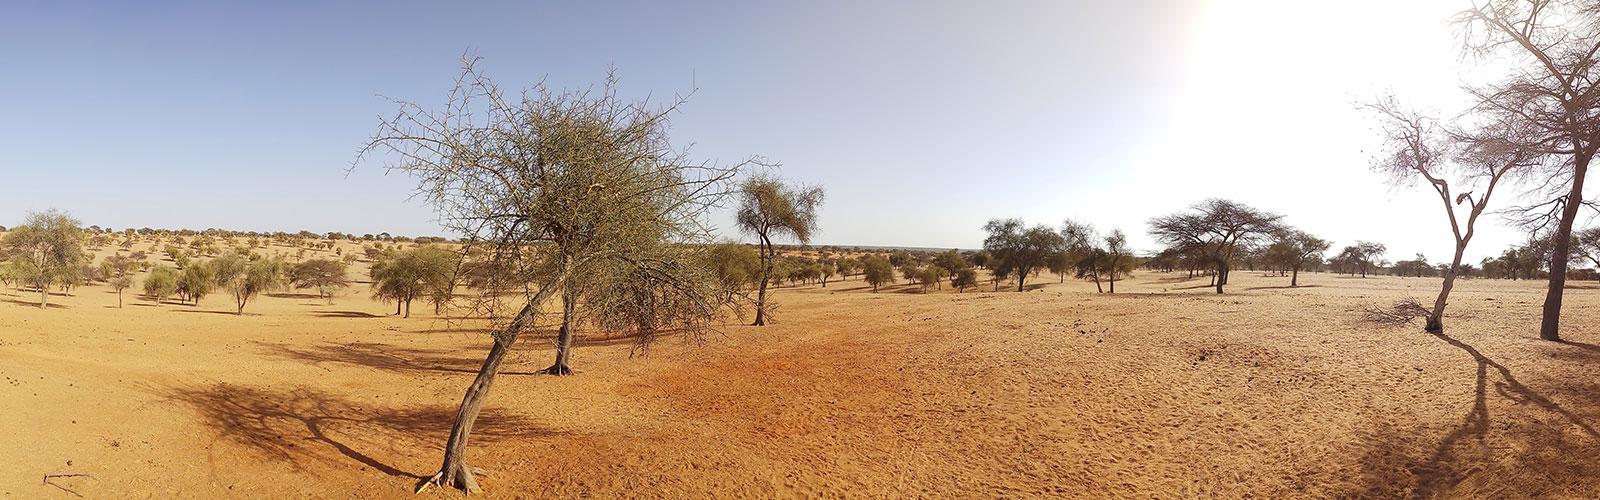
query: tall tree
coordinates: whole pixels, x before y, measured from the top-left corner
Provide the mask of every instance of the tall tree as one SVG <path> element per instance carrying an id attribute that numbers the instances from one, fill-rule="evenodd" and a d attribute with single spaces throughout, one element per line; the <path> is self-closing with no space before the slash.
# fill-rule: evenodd
<path id="1" fill-rule="evenodd" d="M 30 212 L 22 224 L 5 233 L 4 245 L 11 256 L 12 271 L 17 274 L 18 280 L 36 289 L 40 294 L 39 308 L 47 308 L 50 288 L 57 284 L 70 284 L 72 277 L 78 274 L 86 258 L 82 249 L 84 237 L 78 220 L 66 213 L 51 209 L 45 212 Z"/>
<path id="2" fill-rule="evenodd" d="M 983 227 L 988 234 L 984 242 L 984 250 L 991 255 L 989 266 L 998 280 L 1015 276 L 1018 284 L 1017 291 L 1024 291 L 1026 278 L 1037 269 L 1046 265 L 1049 257 L 1060 250 L 1063 238 L 1049 227 L 1041 224 L 1028 228 L 1021 219 L 992 219 Z"/>
<path id="3" fill-rule="evenodd" d="M 758 285 L 754 326 L 765 326 L 768 306 L 767 293 L 776 254 L 774 240 L 788 238 L 807 245 L 817 228 L 817 209 L 822 202 L 824 194 L 822 188 L 815 186 L 796 187 L 776 178 L 765 175 L 756 175 L 744 181 L 739 190 L 739 206 L 736 216 L 738 225 L 742 231 L 757 237 L 762 268 L 761 278 Z"/>
<path id="4" fill-rule="evenodd" d="M 438 209 L 444 226 L 465 236 L 468 247 L 480 247 L 490 269 L 501 270 L 471 309 L 496 324 L 492 345 L 477 376 L 466 390 L 447 441 L 440 470 L 418 485 L 478 490 L 477 483 L 465 457 L 472 428 L 506 355 L 522 332 L 533 329 L 545 302 L 559 293 L 587 301 L 588 321 L 619 334 L 633 336 L 641 347 L 666 330 L 693 339 L 704 335 L 723 306 L 723 293 L 698 254 L 711 240 L 707 212 L 728 200 L 732 179 L 751 161 L 728 167 L 693 161 L 668 139 L 669 118 L 684 101 L 682 97 L 665 106 L 620 100 L 613 78 L 599 91 L 552 91 L 540 85 L 509 98 L 468 59 L 455 89 L 438 111 L 403 102 L 398 113 L 384 120 L 362 154 L 389 156 L 389 169 L 410 173 L 419 180 L 418 193 Z"/>
<path id="5" fill-rule="evenodd" d="M 1191 249 L 1201 254 L 1214 268 L 1214 284 L 1216 293 L 1221 294 L 1228 281 L 1228 273 L 1237 248 L 1242 244 L 1248 244 L 1277 230 L 1282 216 L 1259 210 L 1234 201 L 1213 198 L 1205 200 L 1191 207 L 1189 211 L 1157 217 L 1150 220 L 1151 234 L 1169 246 Z"/>
<path id="6" fill-rule="evenodd" d="M 1425 331 L 1442 332 L 1444 311 L 1479 216 L 1485 211 L 1496 188 L 1508 175 L 1537 166 L 1539 155 L 1523 144 L 1522 138 L 1530 135 L 1518 122 L 1499 122 L 1474 133 L 1448 131 L 1435 120 L 1404 108 L 1391 98 L 1368 106 L 1382 119 L 1383 149 L 1373 163 L 1373 169 L 1389 174 L 1392 186 L 1410 186 L 1422 180 L 1440 199 L 1454 239 L 1453 261 L 1444 269 L 1443 283 L 1432 308 L 1426 317 Z M 1419 278 L 1427 263 L 1419 253 L 1416 265 Z M 1457 205 L 1463 205 L 1467 213 L 1457 214 Z M 1460 189 L 1459 193 L 1452 192 L 1453 187 Z"/>
<path id="7" fill-rule="evenodd" d="M 1551 199 L 1525 208 L 1530 217 L 1526 222 L 1538 228 L 1553 227 L 1549 279 L 1540 330 L 1540 339 L 1558 341 L 1566 271 L 1571 253 L 1573 227 L 1584 199 L 1584 186 L 1588 167 L 1600 146 L 1600 64 L 1600 9 L 1587 0 L 1486 0 L 1461 13 L 1456 19 L 1464 28 L 1464 43 L 1468 51 L 1509 69 L 1499 81 L 1470 88 L 1477 99 L 1475 111 L 1532 134 L 1517 142 L 1542 157 L 1543 184 L 1550 189 Z"/>

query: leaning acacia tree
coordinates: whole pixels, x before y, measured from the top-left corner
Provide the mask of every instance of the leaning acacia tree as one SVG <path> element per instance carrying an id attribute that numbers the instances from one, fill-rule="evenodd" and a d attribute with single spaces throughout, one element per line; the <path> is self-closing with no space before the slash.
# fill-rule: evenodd
<path id="1" fill-rule="evenodd" d="M 1559 340 L 1559 327 L 1566 272 L 1572 248 L 1572 232 L 1581 205 L 1585 204 L 1583 192 L 1587 169 L 1600 147 L 1600 6 L 1588 0 L 1484 0 L 1458 15 L 1456 20 L 1464 29 L 1464 44 L 1469 53 L 1510 67 L 1506 74 L 1491 83 L 1470 87 L 1476 101 L 1474 111 L 1512 124 L 1529 133 L 1518 145 L 1542 156 L 1539 182 L 1549 188 L 1550 199 L 1522 208 L 1534 230 L 1552 230 L 1550 273 L 1540 332 L 1542 340 Z"/>
<path id="2" fill-rule="evenodd" d="M 822 202 L 824 195 L 822 188 L 815 186 L 792 187 L 780 180 L 766 175 L 757 175 L 744 181 L 739 190 L 739 207 L 736 213 L 737 223 L 741 231 L 757 237 L 761 264 L 761 271 L 757 293 L 755 318 L 753 326 L 764 326 L 768 315 L 767 291 L 772 277 L 776 252 L 773 239 L 790 238 L 807 245 L 817 228 L 816 210 Z"/>
<path id="3" fill-rule="evenodd" d="M 1375 170 L 1389 174 L 1391 186 L 1401 187 L 1413 185 L 1419 181 L 1425 182 L 1440 198 L 1454 238 L 1454 254 L 1450 265 L 1444 270 L 1442 286 L 1431 309 L 1424 314 L 1426 331 L 1436 333 L 1444 331 L 1442 319 L 1449 295 L 1460 271 L 1464 254 L 1473 236 L 1478 218 L 1485 211 L 1496 188 L 1508 175 L 1526 170 L 1536 165 L 1541 157 L 1525 146 L 1521 138 L 1528 135 L 1525 126 L 1515 121 L 1500 121 L 1472 133 L 1449 130 L 1433 119 L 1403 108 L 1391 97 L 1367 106 L 1378 115 L 1382 123 L 1383 147 L 1372 163 Z M 1457 214 L 1457 204 L 1466 209 L 1466 214 Z M 1453 194 L 1452 186 L 1462 190 Z"/>
<path id="4" fill-rule="evenodd" d="M 1242 244 L 1247 244 L 1277 231 L 1282 216 L 1259 210 L 1237 202 L 1215 198 L 1205 200 L 1191 207 L 1190 211 L 1171 214 L 1154 218 L 1150 222 L 1150 233 L 1159 240 L 1172 247 L 1190 249 L 1202 255 L 1206 261 L 1214 266 L 1215 292 L 1221 295 L 1227 282 L 1230 264 L 1238 247 Z"/>
<path id="5" fill-rule="evenodd" d="M 674 332 L 696 340 L 712 328 L 725 296 L 695 254 L 712 240 L 705 214 L 728 198 L 732 179 L 745 163 L 727 167 L 692 161 L 668 140 L 669 117 L 685 101 L 682 95 L 666 106 L 619 99 L 613 77 L 600 90 L 552 91 L 541 84 L 509 96 L 475 67 L 476 59 L 468 59 L 446 103 L 435 111 L 410 102 L 398 102 L 399 113 L 382 120 L 378 131 L 358 157 L 387 156 L 389 169 L 406 172 L 419 180 L 418 193 L 436 207 L 446 227 L 465 235 L 470 254 L 481 255 L 487 268 L 496 270 L 487 290 L 470 304 L 471 314 L 487 316 L 494 325 L 492 347 L 459 406 L 440 471 L 418 484 L 419 491 L 433 485 L 476 491 L 475 470 L 465 462 L 468 437 L 501 365 L 519 335 L 535 327 L 547 300 L 559 295 L 586 301 L 590 323 L 635 338 L 642 347 L 661 333 Z"/>

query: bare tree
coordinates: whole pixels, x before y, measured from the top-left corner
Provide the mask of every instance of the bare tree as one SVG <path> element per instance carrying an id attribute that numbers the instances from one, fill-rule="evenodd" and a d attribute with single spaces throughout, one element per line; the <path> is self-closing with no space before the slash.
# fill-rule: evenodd
<path id="1" fill-rule="evenodd" d="M 1509 63 L 1510 69 L 1500 81 L 1471 88 L 1476 99 L 1475 111 L 1532 134 L 1519 141 L 1527 150 L 1541 155 L 1542 181 L 1552 198 L 1523 208 L 1528 217 L 1522 221 L 1540 229 L 1554 226 L 1550 274 L 1540 330 L 1540 339 L 1557 341 L 1566 273 L 1571 252 L 1572 232 L 1583 197 L 1587 169 L 1600 146 L 1600 31 L 1600 7 L 1587 0 L 1484 0 L 1458 15 L 1457 22 L 1464 27 L 1464 46 L 1471 54 L 1500 63 Z"/>
<path id="2" fill-rule="evenodd" d="M 587 320 L 603 328 L 634 336 L 641 348 L 665 330 L 696 340 L 710 329 L 725 296 L 711 272 L 696 263 L 712 238 L 705 213 L 729 198 L 732 179 L 748 161 L 728 168 L 691 160 L 668 140 L 669 118 L 685 98 L 681 96 L 666 106 L 618 99 L 614 77 L 600 90 L 554 92 L 541 85 L 509 97 L 467 59 L 454 90 L 439 111 L 402 101 L 397 115 L 384 119 L 362 155 L 389 155 L 389 169 L 410 173 L 419 180 L 418 193 L 438 209 L 445 227 L 465 236 L 468 248 L 480 247 L 494 274 L 491 290 L 469 305 L 472 314 L 486 316 L 496 326 L 492 345 L 476 378 L 466 391 L 450 433 L 440 471 L 420 483 L 418 490 L 432 486 L 479 489 L 465 456 L 472 427 L 507 354 L 520 334 L 533 328 L 546 301 L 560 293 L 588 303 Z"/>
<path id="3" fill-rule="evenodd" d="M 736 215 L 738 224 L 741 230 L 757 237 L 758 241 L 762 270 L 757 292 L 754 326 L 765 326 L 768 312 L 767 293 L 776 254 L 774 239 L 790 238 L 807 245 L 817 228 L 816 210 L 823 200 L 823 190 L 817 186 L 791 187 L 781 180 L 766 175 L 758 175 L 745 180 L 739 190 L 740 204 Z"/>
<path id="4" fill-rule="evenodd" d="M 1445 269 L 1441 289 L 1426 320 L 1425 331 L 1437 333 L 1443 331 L 1442 317 L 1468 245 L 1474 235 L 1475 223 L 1486 208 L 1497 186 L 1509 174 L 1530 168 L 1537 164 L 1538 156 L 1523 146 L 1519 139 L 1525 134 L 1515 128 L 1515 123 L 1502 123 L 1487 127 L 1475 134 L 1449 131 L 1435 120 L 1415 112 L 1403 109 L 1392 97 L 1367 106 L 1377 113 L 1382 121 L 1384 146 L 1372 165 L 1375 170 L 1389 174 L 1391 184 L 1398 187 L 1411 185 L 1423 180 L 1440 198 L 1454 238 L 1454 258 Z M 1455 209 L 1461 204 L 1468 210 L 1463 218 Z M 1419 255 L 1418 274 L 1428 263 Z M 1452 194 L 1452 184 L 1464 191 Z"/>
<path id="5" fill-rule="evenodd" d="M 1199 253 L 1215 267 L 1214 282 L 1216 293 L 1221 294 L 1227 282 L 1230 265 L 1237 248 L 1276 231 L 1283 216 L 1262 211 L 1234 201 L 1213 198 L 1205 200 L 1195 205 L 1187 212 L 1182 212 L 1154 218 L 1150 222 L 1151 234 L 1169 246 L 1190 249 Z"/>

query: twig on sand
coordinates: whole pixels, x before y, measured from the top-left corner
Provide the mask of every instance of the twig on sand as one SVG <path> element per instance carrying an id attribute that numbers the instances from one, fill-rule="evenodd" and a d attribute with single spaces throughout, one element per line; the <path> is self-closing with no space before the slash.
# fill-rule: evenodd
<path id="1" fill-rule="evenodd" d="M 83 477 L 94 478 L 93 474 L 81 473 L 72 473 L 48 474 L 43 475 L 41 484 L 55 487 L 61 490 L 78 497 L 84 496 L 75 491 L 50 481 L 57 478 L 64 478 Z"/>

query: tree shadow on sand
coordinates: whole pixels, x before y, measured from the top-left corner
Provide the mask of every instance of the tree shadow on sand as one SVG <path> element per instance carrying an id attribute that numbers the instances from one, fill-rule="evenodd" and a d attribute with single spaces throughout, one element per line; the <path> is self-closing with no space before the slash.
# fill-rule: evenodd
<path id="1" fill-rule="evenodd" d="M 300 362 L 327 369 L 324 365 L 329 363 L 353 365 L 388 371 L 399 371 L 477 374 L 483 362 L 481 355 L 462 357 L 457 351 L 409 348 L 376 343 L 358 342 L 342 344 L 323 344 L 306 347 L 262 342 L 256 342 L 268 355 Z M 503 375 L 542 375 L 542 370 L 524 371 L 502 369 L 499 373 Z"/>
<path id="2" fill-rule="evenodd" d="M 197 412 L 202 423 L 217 432 L 218 438 L 237 444 L 271 459 L 286 463 L 298 470 L 318 468 L 352 460 L 390 476 L 417 479 L 423 476 L 401 469 L 373 454 L 372 449 L 410 447 L 432 449 L 447 433 L 455 416 L 455 407 L 382 408 L 354 401 L 317 389 L 301 387 L 286 391 L 221 383 L 202 387 L 173 389 L 166 400 L 188 406 Z M 557 435 L 520 416 L 498 413 L 486 409 L 475 422 L 473 437 L 475 442 L 492 442 L 509 438 L 544 437 Z"/>
<path id="3" fill-rule="evenodd" d="M 1367 495 L 1395 496 L 1402 487 L 1418 499 L 1445 496 L 1563 496 L 1596 489 L 1596 484 L 1568 484 L 1546 479 L 1592 478 L 1600 474 L 1600 462 L 1592 459 L 1600 450 L 1600 432 L 1595 425 L 1594 410 L 1600 409 L 1600 396 L 1588 379 L 1568 377 L 1554 379 L 1556 386 L 1548 389 L 1569 402 L 1567 407 L 1523 383 L 1508 367 L 1486 356 L 1474 346 L 1440 332 L 1430 334 L 1470 355 L 1476 364 L 1474 396 L 1470 410 L 1424 459 L 1408 455 L 1407 449 L 1426 449 L 1430 440 L 1424 428 L 1412 432 L 1383 428 L 1373 440 L 1375 446 L 1363 460 Z M 1491 390 L 1499 399 L 1513 403 L 1517 408 L 1494 419 L 1490 403 Z M 1581 355 L 1584 367 L 1600 365 L 1600 347 L 1580 344 L 1588 353 L 1567 353 Z M 1571 492 L 1562 488 L 1579 488 Z"/>

